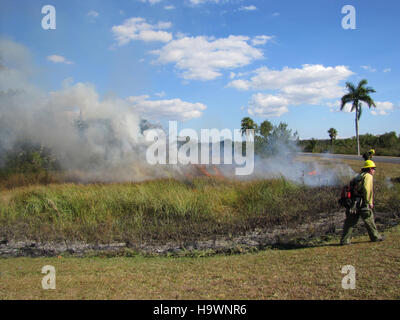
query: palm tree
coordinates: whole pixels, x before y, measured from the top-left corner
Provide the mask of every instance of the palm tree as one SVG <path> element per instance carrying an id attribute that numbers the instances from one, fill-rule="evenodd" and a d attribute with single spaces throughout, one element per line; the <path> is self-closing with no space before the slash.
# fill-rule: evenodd
<path id="1" fill-rule="evenodd" d="M 361 116 L 362 111 L 361 102 L 363 102 L 367 104 L 370 109 L 371 106 L 376 107 L 376 105 L 372 98 L 368 94 L 377 92 L 371 87 L 365 87 L 368 83 L 366 79 L 362 79 L 356 88 L 353 83 L 349 82 L 346 83 L 346 86 L 348 93 L 344 95 L 341 99 L 341 111 L 347 103 L 352 103 L 351 112 L 355 111 L 355 122 L 357 142 L 357 151 L 359 156 L 360 154 L 359 135 L 359 131 L 358 122 Z"/>
<path id="2" fill-rule="evenodd" d="M 338 133 L 336 129 L 332 128 L 331 127 L 328 131 L 329 136 L 331 141 L 331 149 L 333 149 L 333 142 L 336 138 Z"/>
<path id="3" fill-rule="evenodd" d="M 273 126 L 271 122 L 267 120 L 266 120 L 261 123 L 259 128 L 259 132 L 263 138 L 267 139 L 271 132 L 273 128 Z"/>
<path id="4" fill-rule="evenodd" d="M 246 130 L 252 129 L 256 132 L 258 130 L 258 126 L 257 125 L 251 118 L 247 117 L 246 117 L 242 119 L 241 124 L 241 131 L 242 135 L 245 134 L 246 134 Z"/>

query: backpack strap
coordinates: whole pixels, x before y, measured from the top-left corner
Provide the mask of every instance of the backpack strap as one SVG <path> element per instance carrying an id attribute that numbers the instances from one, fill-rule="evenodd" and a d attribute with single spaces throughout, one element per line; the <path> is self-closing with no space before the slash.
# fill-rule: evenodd
<path id="1" fill-rule="evenodd" d="M 359 174 L 351 180 L 350 185 L 352 192 L 353 195 L 358 198 L 361 197 L 360 190 L 361 185 L 365 177 L 366 172 L 363 172 Z"/>

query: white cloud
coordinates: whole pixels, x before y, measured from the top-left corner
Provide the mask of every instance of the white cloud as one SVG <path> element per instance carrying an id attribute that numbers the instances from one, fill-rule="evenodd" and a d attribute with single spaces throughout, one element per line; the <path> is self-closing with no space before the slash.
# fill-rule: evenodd
<path id="1" fill-rule="evenodd" d="M 361 68 L 367 71 L 374 72 L 378 71 L 374 68 L 370 66 L 364 65 L 366 66 L 361 66 Z"/>
<path id="2" fill-rule="evenodd" d="M 153 25 L 146 22 L 146 19 L 139 17 L 135 17 L 125 20 L 122 25 L 114 26 L 112 27 L 112 31 L 117 41 L 120 46 L 124 45 L 134 40 L 140 40 L 148 42 L 151 41 L 156 41 L 167 42 L 172 39 L 172 34 L 168 32 L 161 30 L 171 28 L 171 22 L 159 22 Z"/>
<path id="3" fill-rule="evenodd" d="M 93 18 L 97 18 L 99 15 L 99 13 L 93 10 L 92 10 L 88 12 L 87 15 L 88 16 Z"/>
<path id="4" fill-rule="evenodd" d="M 150 3 L 151 5 L 156 4 L 162 1 L 163 0 L 140 0 L 141 2 L 146 3 Z"/>
<path id="5" fill-rule="evenodd" d="M 239 90 L 241 90 L 246 91 L 250 89 L 250 85 L 248 81 L 246 80 L 239 79 L 237 80 L 233 80 L 230 84 L 229 82 L 228 87 L 233 87 Z"/>
<path id="6" fill-rule="evenodd" d="M 281 16 L 280 15 L 280 13 L 276 12 L 271 15 L 275 17 Z"/>
<path id="7" fill-rule="evenodd" d="M 269 94 L 256 93 L 258 94 L 254 94 L 249 102 L 248 113 L 253 116 L 268 117 L 266 118 L 273 117 L 279 117 L 284 114 L 288 112 L 289 101 L 285 98 L 281 96 L 276 96 Z"/>
<path id="8" fill-rule="evenodd" d="M 137 97 L 133 96 L 126 99 L 128 103 L 130 103 L 133 110 L 147 118 L 152 119 L 161 119 L 179 120 L 184 121 L 192 119 L 201 117 L 202 113 L 206 108 L 205 104 L 197 103 L 193 103 L 182 101 L 181 99 L 161 100 L 147 100 L 148 96 L 141 96 Z"/>
<path id="9" fill-rule="evenodd" d="M 69 61 L 64 57 L 59 55 L 49 55 L 51 56 L 47 56 L 47 60 L 50 61 L 54 63 L 58 63 L 73 64 L 73 62 Z"/>
<path id="10" fill-rule="evenodd" d="M 295 87 L 300 88 L 307 86 L 319 89 L 327 86 L 336 89 L 338 82 L 345 79 L 354 73 L 345 66 L 325 67 L 322 65 L 312 65 L 306 64 L 299 68 L 294 68 L 284 67 L 281 71 L 277 70 L 271 70 L 266 67 L 262 67 L 254 71 L 255 75 L 249 80 L 242 80 L 248 89 L 263 90 L 282 90 L 287 91 L 294 90 Z M 236 81 L 232 81 L 228 86 L 236 87 L 237 85 Z"/>
<path id="11" fill-rule="evenodd" d="M 167 10 L 174 10 L 175 8 L 175 6 L 171 5 L 168 5 L 164 6 L 164 9 Z"/>
<path id="12" fill-rule="evenodd" d="M 324 103 L 324 105 L 329 107 L 331 113 L 332 112 L 344 112 L 349 113 L 351 112 L 352 104 L 350 103 L 345 104 L 345 105 L 343 109 L 344 110 L 340 110 L 341 104 L 341 100 L 337 100 L 333 102 L 328 102 Z"/>
<path id="13" fill-rule="evenodd" d="M 163 97 L 167 94 L 163 91 L 161 92 L 155 93 L 155 96 L 159 97 Z"/>
<path id="14" fill-rule="evenodd" d="M 140 96 L 131 96 L 128 98 L 126 99 L 131 103 L 138 103 L 147 99 L 151 96 L 147 95 L 142 95 Z"/>
<path id="15" fill-rule="evenodd" d="M 325 67 L 322 65 L 303 65 L 302 68 L 290 68 L 286 67 L 279 71 L 275 70 L 271 70 L 266 67 L 260 68 L 254 71 L 255 75 L 248 80 L 242 79 L 237 79 L 230 82 L 227 86 L 242 90 L 273 90 L 278 92 L 273 96 L 278 99 L 272 100 L 271 95 L 267 95 L 268 99 L 261 103 L 256 104 L 259 106 L 267 106 L 268 109 L 271 104 L 279 111 L 274 114 L 282 113 L 288 105 L 311 104 L 318 104 L 327 99 L 334 99 L 340 97 L 344 94 L 344 87 L 339 85 L 340 81 L 344 80 L 354 73 L 345 66 Z M 254 95 L 249 104 L 255 104 Z M 250 107 L 253 113 L 257 113 L 254 107 Z M 280 106 L 276 102 L 278 101 L 283 102 Z M 261 96 L 259 96 L 257 101 L 261 101 Z"/>
<path id="16" fill-rule="evenodd" d="M 385 102 L 376 102 L 376 108 L 371 107 L 371 114 L 374 115 L 388 115 L 389 112 L 394 111 L 395 107 L 393 103 L 387 101 Z"/>
<path id="17" fill-rule="evenodd" d="M 263 45 L 267 43 L 267 41 L 271 40 L 273 38 L 272 36 L 260 35 L 255 37 L 254 37 L 251 42 L 253 46 L 262 45 Z"/>
<path id="18" fill-rule="evenodd" d="M 178 31 L 175 35 L 176 40 L 177 39 L 181 39 L 189 36 L 187 33 L 179 32 Z"/>
<path id="19" fill-rule="evenodd" d="M 185 4 L 188 1 L 188 4 L 194 6 L 200 5 L 208 3 L 219 4 L 225 4 L 229 3 L 236 4 L 236 3 L 244 1 L 244 0 L 185 0 Z"/>
<path id="20" fill-rule="evenodd" d="M 387 68 L 383 70 L 384 73 L 391 72 L 391 68 Z"/>
<path id="21" fill-rule="evenodd" d="M 371 114 L 374 115 L 388 115 L 388 114 L 396 109 L 396 106 L 391 102 L 387 101 L 385 102 L 375 101 L 376 107 L 377 108 L 371 107 Z M 326 102 L 325 105 L 329 107 L 331 112 L 340 112 L 341 100 L 337 100 L 333 102 Z M 352 107 L 352 103 L 347 103 L 344 107 L 342 111 L 347 113 L 351 112 Z M 364 108 L 368 108 L 366 104 L 362 102 L 362 107 Z"/>
<path id="22" fill-rule="evenodd" d="M 231 69 L 248 65 L 254 60 L 263 58 L 263 53 L 249 44 L 249 38 L 244 36 L 236 36 L 230 35 L 229 37 L 217 39 L 205 36 L 189 37 L 185 37 L 171 41 L 159 50 L 152 51 L 152 53 L 159 56 L 156 62 L 164 64 L 171 63 L 175 63 L 176 68 L 182 71 L 181 75 L 184 79 L 207 80 L 211 80 L 221 76 L 220 71 L 224 69 Z"/>
<path id="23" fill-rule="evenodd" d="M 207 2 L 211 2 L 218 3 L 222 1 L 219 0 L 189 0 L 191 4 L 196 5 L 202 4 Z"/>
<path id="24" fill-rule="evenodd" d="M 250 6 L 243 6 L 239 8 L 239 11 L 254 11 L 258 9 L 253 5 L 248 5 Z"/>

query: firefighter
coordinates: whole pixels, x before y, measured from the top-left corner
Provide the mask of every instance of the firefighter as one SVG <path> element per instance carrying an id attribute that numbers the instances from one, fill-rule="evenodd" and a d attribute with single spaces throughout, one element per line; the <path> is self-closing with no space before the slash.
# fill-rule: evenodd
<path id="1" fill-rule="evenodd" d="M 346 245 L 350 244 L 351 234 L 360 217 L 363 219 L 371 241 L 375 242 L 379 241 L 383 241 L 384 237 L 379 234 L 374 221 L 373 210 L 374 206 L 373 199 L 373 177 L 375 173 L 376 167 L 375 163 L 371 160 L 366 160 L 360 174 L 355 178 L 358 182 L 356 187 L 358 196 L 356 199 L 356 206 L 355 210 L 347 209 L 346 214 L 341 241 L 341 245 Z"/>
<path id="2" fill-rule="evenodd" d="M 373 155 L 375 154 L 375 150 L 374 149 L 370 149 L 370 150 L 365 152 L 362 156 L 363 157 L 365 161 L 370 160 L 372 160 Z"/>

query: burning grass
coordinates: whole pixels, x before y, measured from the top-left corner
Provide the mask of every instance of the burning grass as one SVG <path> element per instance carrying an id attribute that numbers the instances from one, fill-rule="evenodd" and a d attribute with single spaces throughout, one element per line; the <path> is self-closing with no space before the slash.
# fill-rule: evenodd
<path id="1" fill-rule="evenodd" d="M 0 203 L 0 218 L 2 237 L 9 238 L 25 238 L 40 241 L 69 239 L 74 240 L 107 242 L 112 241 L 138 241 L 142 240 L 181 241 L 205 238 L 219 234 L 237 234 L 254 228 L 282 224 L 288 225 L 310 219 L 312 215 L 325 210 L 332 210 L 337 192 L 336 188 L 310 188 L 299 186 L 282 179 L 241 182 L 204 177 L 181 181 L 167 179 L 135 183 L 95 184 L 86 185 L 72 184 L 55 184 L 43 186 L 30 186 L 17 188 L 5 192 Z M 323 200 L 317 202 L 318 196 Z"/>
<path id="2" fill-rule="evenodd" d="M 297 250 L 266 250 L 251 254 L 226 256 L 220 255 L 200 259 L 155 257 L 150 259 L 137 255 L 133 258 L 40 258 L 13 258 L 0 260 L 0 297 L 6 299 L 217 299 L 398 299 L 398 255 L 400 230 L 398 226 L 384 234 L 388 237 L 384 242 L 370 243 L 367 235 L 355 238 L 353 246 L 337 247 L 337 239 L 317 247 Z M 0 192 L 0 239 L 61 240 L 74 240 L 105 242 L 118 241 L 177 241 L 208 239 L 220 234 L 228 236 L 256 228 L 278 225 L 294 225 L 312 220 L 321 212 L 334 212 L 338 210 L 337 199 L 340 187 L 310 187 L 280 179 L 261 180 L 242 182 L 210 177 L 198 177 L 181 181 L 166 179 L 136 183 L 92 184 L 57 184 L 24 186 Z M 384 164 L 377 173 L 375 183 L 376 211 L 400 214 L 400 174 L 398 166 Z M 42 290 L 39 283 L 44 275 L 39 272 L 45 264 L 55 265 L 57 272 L 57 290 Z M 340 267 L 349 264 L 355 266 L 357 271 L 357 290 L 342 290 Z"/>
<path id="3" fill-rule="evenodd" d="M 34 177 L 26 177 L 24 181 L 15 179 L 23 184 L 29 182 L 37 184 L 21 186 L 17 182 L 12 189 L 6 189 L 0 192 L 0 239 L 29 240 L 40 242 L 65 240 L 103 243 L 118 242 L 132 243 L 173 241 L 178 242 L 209 239 L 218 236 L 238 235 L 256 228 L 267 228 L 275 226 L 293 227 L 301 223 L 311 222 L 321 213 L 333 213 L 340 210 L 337 201 L 342 185 L 313 187 L 279 178 L 264 180 L 241 181 L 225 179 L 215 171 L 214 175 L 187 177 L 181 180 L 171 179 L 163 179 L 134 183 L 95 183 L 91 184 L 65 183 L 55 183 L 63 177 L 44 177 L 43 181 Z M 399 215 L 400 207 L 400 169 L 398 165 L 380 164 L 375 179 L 375 197 L 376 211 Z M 307 173 L 308 179 L 320 179 L 319 172 L 331 164 L 324 162 L 318 170 L 312 169 Z M 356 170 L 360 162 L 345 161 Z M 206 169 L 199 167 L 199 172 Z"/>
<path id="4" fill-rule="evenodd" d="M 283 226 L 294 226 L 300 223 L 309 222 L 321 212 L 334 212 L 339 210 L 337 199 L 341 187 L 308 187 L 304 185 L 295 184 L 284 179 L 261 180 L 242 182 L 206 177 L 200 177 L 181 181 L 170 179 L 165 179 L 136 183 L 90 184 L 56 184 L 21 187 L 2 192 L 0 200 L 0 237 L 7 239 L 14 239 L 42 241 L 72 240 L 105 243 L 120 241 L 128 243 L 148 242 L 187 241 L 207 239 L 220 235 L 235 235 L 257 228 L 264 228 L 276 225 Z M 394 181 L 390 187 L 382 181 L 377 183 L 377 210 L 391 210 L 398 213 L 400 199 L 400 185 Z"/>

